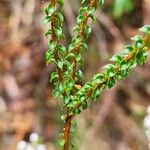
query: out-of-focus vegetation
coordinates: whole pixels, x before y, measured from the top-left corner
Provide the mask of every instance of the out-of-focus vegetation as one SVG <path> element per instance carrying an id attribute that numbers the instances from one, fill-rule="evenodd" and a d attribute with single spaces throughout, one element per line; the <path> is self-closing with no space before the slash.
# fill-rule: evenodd
<path id="1" fill-rule="evenodd" d="M 123 17 L 121 16 L 125 13 L 129 13 L 133 10 L 134 6 L 134 4 L 132 0 L 115 0 L 114 4 L 113 13 L 114 17 L 118 18 Z"/>
<path id="2" fill-rule="evenodd" d="M 0 86 L 0 149 L 5 150 L 15 150 L 18 142 L 23 140 L 31 144 L 30 137 L 35 131 L 40 137 L 36 144 L 45 144 L 48 150 L 56 149 L 55 141 L 59 138 L 56 137 L 58 129 L 62 127 L 62 121 L 59 120 L 61 109 L 59 105 L 60 102 L 53 99 L 51 95 L 53 87 L 49 82 L 49 77 L 48 72 L 54 71 L 54 66 L 45 67 L 43 59 L 43 54 L 47 48 L 46 40 L 43 36 L 43 29 L 48 28 L 42 25 L 43 9 L 47 2 L 32 0 L 1 0 L 0 3 Z M 79 131 L 78 138 L 74 140 L 81 145 L 78 149 L 85 150 L 112 150 L 116 149 L 120 150 L 125 149 L 138 150 L 136 149 L 149 150 L 148 141 L 150 136 L 149 132 L 145 132 L 143 124 L 143 118 L 145 123 L 146 131 L 148 131 L 148 117 L 144 119 L 150 99 L 150 57 L 147 62 L 143 67 L 139 67 L 124 81 L 119 82 L 111 91 L 104 92 L 96 104 L 92 104 L 91 108 L 85 111 L 81 116 L 76 118 L 78 121 L 78 127 Z M 89 48 L 88 53 L 84 55 L 83 65 L 85 78 L 82 82 L 86 81 L 95 73 L 100 71 L 102 65 L 106 64 L 109 57 L 113 54 L 118 52 L 125 44 L 130 42 L 128 38 L 138 33 L 138 28 L 145 24 L 150 24 L 150 1 L 146 0 L 136 0 L 132 1 L 128 0 L 122 0 L 118 1 L 108 0 L 102 11 L 96 13 L 97 18 L 96 25 L 93 26 L 93 32 L 89 39 Z M 65 23 L 64 27 L 68 44 L 78 10 L 81 1 L 65 0 Z"/>

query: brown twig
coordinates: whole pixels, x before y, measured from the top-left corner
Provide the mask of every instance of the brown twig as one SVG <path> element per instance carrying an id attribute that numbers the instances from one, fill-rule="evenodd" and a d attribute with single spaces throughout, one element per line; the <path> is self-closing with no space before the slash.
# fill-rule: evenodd
<path id="1" fill-rule="evenodd" d="M 86 95 L 87 97 L 91 97 L 92 93 L 92 89 L 96 88 L 95 87 L 99 88 L 103 86 L 105 86 L 106 82 L 110 79 L 108 78 L 106 78 L 103 82 L 97 83 L 94 85 L 93 84 L 93 88 L 87 91 L 86 90 Z M 123 60 L 127 62 L 128 61 L 132 60 L 136 54 L 135 50 L 134 52 L 131 53 L 125 56 L 124 56 Z M 75 105 L 72 109 L 79 108 L 81 107 L 83 101 L 81 101 Z M 120 70 L 116 64 L 116 68 L 119 73 Z M 84 90 L 84 85 L 78 92 L 79 94 L 81 90 L 82 91 L 83 88 Z M 147 51 L 150 51 L 150 49 L 147 49 Z M 86 99 L 85 97 L 84 101 Z"/>
<path id="2" fill-rule="evenodd" d="M 64 132 L 64 140 L 65 142 L 63 150 L 68 150 L 69 148 L 69 144 L 70 134 L 71 124 L 73 117 L 73 115 L 70 115 L 70 111 L 71 110 L 67 109 L 67 116 L 65 121 L 64 130 L 63 128 Z"/>
<path id="3" fill-rule="evenodd" d="M 63 131 L 64 132 L 64 136 L 63 138 L 65 142 L 63 150 L 68 150 L 69 148 L 69 137 L 70 139 L 69 135 L 70 135 L 71 124 L 73 116 L 74 115 L 70 115 L 70 111 L 71 110 L 67 109 L 67 116 L 65 120 L 65 123 Z M 55 23 L 55 19 L 56 18 L 52 17 L 51 27 L 52 31 L 52 40 L 56 41 L 58 44 L 58 40 L 55 34 L 54 27 Z M 59 67 L 57 64 L 56 67 L 58 74 L 60 83 L 64 82 L 63 81 L 63 72 Z M 55 51 L 54 55 L 56 62 L 59 58 L 59 54 L 57 49 L 55 49 Z M 51 0 L 51 4 L 55 7 L 56 7 L 56 0 Z M 65 94 L 66 93 L 62 94 L 65 95 Z"/>
<path id="4" fill-rule="evenodd" d="M 51 27 L 52 31 L 52 40 L 57 42 L 58 44 L 58 40 L 55 34 L 54 27 L 55 23 L 55 19 L 56 18 L 52 17 Z M 59 80 L 62 84 L 63 81 L 62 72 L 58 65 L 56 63 L 56 68 L 58 73 L 59 79 Z M 59 57 L 58 51 L 59 50 L 55 49 L 54 57 L 56 61 L 60 58 Z M 56 0 L 51 0 L 51 4 L 55 7 L 56 7 Z"/>
<path id="5" fill-rule="evenodd" d="M 86 13 L 85 16 L 83 23 L 82 21 L 82 26 L 80 31 L 79 34 L 80 38 L 81 37 L 82 40 L 83 38 L 83 37 L 86 25 L 87 25 L 89 17 L 90 17 L 88 13 Z M 75 79 L 75 73 L 77 66 L 77 61 L 74 57 L 73 62 L 74 64 L 72 74 L 72 78 Z M 72 50 L 73 53 L 76 54 L 79 52 L 80 47 L 78 44 L 77 47 Z M 89 4 L 89 7 L 93 7 L 95 5 L 96 1 L 95 0 L 91 0 Z"/>
<path id="6" fill-rule="evenodd" d="M 65 120 L 65 123 L 63 131 L 64 132 L 64 136 L 63 138 L 65 142 L 63 150 L 68 150 L 69 148 L 69 137 L 70 139 L 69 135 L 70 135 L 71 124 L 73 116 L 72 114 L 70 117 L 70 111 L 71 110 L 67 109 L 67 116 Z M 55 18 L 53 18 L 51 23 L 52 35 L 52 39 L 58 43 L 58 40 L 55 34 L 54 27 L 55 22 Z M 62 71 L 58 66 L 57 64 L 56 67 L 59 77 L 59 80 L 62 84 L 63 80 L 63 73 Z M 57 49 L 55 49 L 55 53 L 54 54 L 55 60 L 58 60 L 59 59 L 59 55 Z M 56 0 L 51 0 L 51 4 L 55 7 L 56 7 Z"/>
<path id="7" fill-rule="evenodd" d="M 73 115 L 70 115 L 70 111 L 71 110 L 67 109 L 67 116 L 65 120 L 64 131 L 64 140 L 65 142 L 63 150 L 68 150 L 69 148 L 70 133 L 72 118 L 73 120 Z M 79 34 L 80 37 L 83 37 L 84 31 L 89 18 L 89 15 L 87 14 L 85 14 L 85 18 L 82 24 L 82 28 Z M 75 74 L 77 66 L 77 61 L 75 58 L 72 60 L 74 64 L 72 74 L 72 78 L 75 80 L 76 75 Z M 80 48 L 80 46 L 77 46 L 72 52 L 76 54 L 77 54 Z M 90 5 L 89 3 L 89 7 L 93 7 L 95 4 L 95 0 L 91 0 Z"/>

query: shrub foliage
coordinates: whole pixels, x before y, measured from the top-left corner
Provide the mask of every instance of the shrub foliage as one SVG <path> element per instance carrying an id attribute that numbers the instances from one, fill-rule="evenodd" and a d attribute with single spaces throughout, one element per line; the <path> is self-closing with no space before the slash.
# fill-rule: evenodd
<path id="1" fill-rule="evenodd" d="M 72 39 L 70 44 L 67 48 L 61 44 L 65 36 L 62 29 L 64 18 L 62 10 L 63 10 L 64 0 L 51 0 L 49 5 L 45 8 L 45 12 L 46 16 L 44 19 L 44 24 L 50 24 L 51 28 L 47 31 L 46 30 L 45 36 L 49 38 L 48 45 L 48 49 L 45 54 L 45 60 L 47 65 L 53 62 L 56 66 L 56 72 L 51 73 L 50 81 L 54 83 L 55 87 L 53 91 L 53 97 L 63 100 L 63 107 L 66 111 L 66 115 L 62 115 L 61 119 L 64 120 L 64 127 L 63 132 L 61 135 L 61 139 L 59 143 L 63 148 L 63 150 L 68 150 L 70 146 L 71 140 L 70 141 L 71 128 L 73 121 L 74 116 L 78 114 L 83 110 L 88 109 L 88 103 L 87 99 L 91 98 L 95 102 L 103 90 L 111 88 L 114 86 L 117 80 L 123 79 L 129 75 L 131 71 L 135 68 L 137 64 L 144 64 L 148 55 L 148 52 L 150 48 L 150 25 L 146 25 L 139 29 L 144 33 L 144 36 L 138 35 L 132 38 L 133 44 L 125 47 L 120 54 L 117 54 L 110 58 L 111 63 L 104 66 L 102 73 L 95 74 L 92 79 L 87 82 L 82 86 L 76 83 L 81 80 L 82 76 L 82 71 L 79 69 L 78 64 L 81 63 L 81 52 L 88 49 L 86 42 L 91 32 L 91 25 L 88 24 L 88 20 L 91 19 L 93 23 L 95 20 L 94 12 L 102 6 L 105 0 L 90 0 L 88 5 L 84 6 L 89 2 L 85 2 L 88 0 L 82 0 L 81 4 L 85 5 L 81 7 L 79 11 L 79 14 L 76 20 L 76 24 L 73 30 Z"/>

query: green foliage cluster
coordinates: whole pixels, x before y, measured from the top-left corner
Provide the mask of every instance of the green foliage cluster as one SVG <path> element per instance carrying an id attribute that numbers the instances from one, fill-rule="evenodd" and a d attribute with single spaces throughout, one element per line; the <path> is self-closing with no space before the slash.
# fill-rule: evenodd
<path id="1" fill-rule="evenodd" d="M 81 7 L 79 11 L 79 15 L 77 18 L 77 23 L 73 31 L 73 37 L 69 46 L 67 50 L 63 45 L 59 44 L 59 41 L 65 37 L 62 30 L 62 24 L 64 20 L 63 14 L 62 14 L 61 10 L 63 6 L 63 2 L 64 1 L 60 0 L 56 2 L 60 4 L 61 7 L 59 8 L 51 4 L 46 7 L 45 11 L 46 17 L 44 18 L 44 22 L 45 24 L 49 23 L 53 23 L 53 28 L 49 29 L 45 34 L 46 37 L 50 35 L 51 35 L 52 38 L 50 40 L 48 44 L 49 48 L 45 54 L 45 58 L 47 65 L 52 62 L 54 62 L 55 63 L 57 67 L 57 71 L 52 73 L 50 79 L 51 82 L 55 81 L 55 88 L 53 92 L 54 97 L 59 98 L 63 98 L 65 106 L 69 106 L 74 99 L 74 86 L 76 81 L 81 79 L 82 75 L 82 71 L 78 69 L 74 70 L 75 64 L 76 62 L 76 64 L 81 62 L 81 51 L 87 49 L 86 41 L 91 31 L 91 27 L 87 24 L 87 18 L 91 18 L 94 22 L 95 18 L 93 14 L 97 8 L 101 6 L 102 5 L 104 1 L 100 0 L 98 1 L 92 0 L 94 1 L 87 6 L 83 7 Z M 86 1 L 84 0 L 81 2 L 83 3 Z"/>
<path id="2" fill-rule="evenodd" d="M 91 98 L 95 101 L 99 96 L 104 89 L 108 89 L 114 86 L 117 80 L 124 79 L 133 69 L 137 64 L 143 64 L 147 58 L 148 52 L 150 48 L 150 26 L 146 25 L 139 30 L 144 32 L 144 37 L 138 35 L 132 38 L 133 44 L 125 47 L 123 51 L 119 54 L 114 55 L 110 60 L 114 63 L 105 65 L 103 68 L 103 72 L 95 75 L 92 79 L 84 84 L 84 86 L 78 85 L 78 81 L 81 81 L 82 76 L 82 72 L 78 66 L 82 61 L 81 52 L 88 49 L 88 46 L 86 45 L 86 41 L 88 38 L 92 28 L 88 24 L 88 20 L 91 19 L 93 23 L 95 20 L 94 12 L 104 4 L 104 0 L 91 0 L 87 6 L 84 5 L 80 8 L 75 27 L 74 28 L 71 42 L 68 48 L 61 44 L 65 36 L 62 29 L 64 18 L 62 10 L 64 4 L 64 0 L 51 0 L 51 3 L 45 8 L 45 12 L 46 16 L 44 19 L 44 24 L 51 24 L 51 27 L 45 34 L 46 37 L 50 37 L 48 44 L 48 49 L 45 54 L 45 59 L 47 65 L 53 62 L 56 66 L 56 72 L 51 73 L 50 81 L 54 83 L 55 87 L 53 94 L 55 98 L 62 99 L 64 105 L 63 107 L 67 110 L 67 114 L 60 117 L 65 121 L 64 132 L 62 135 L 63 138 L 60 143 L 61 146 L 64 146 L 64 150 L 68 149 L 67 145 L 69 142 L 68 136 L 71 132 L 68 124 L 72 122 L 72 118 L 83 110 L 88 108 L 87 98 Z M 82 0 L 81 4 L 87 1 L 86 0 Z"/>
<path id="3" fill-rule="evenodd" d="M 69 108 L 70 106 L 72 110 L 76 112 L 80 112 L 80 108 L 82 109 L 86 109 L 87 107 L 87 100 L 88 98 L 92 98 L 94 101 L 97 100 L 97 99 L 103 90 L 106 89 L 112 88 L 115 84 L 117 80 L 123 79 L 128 76 L 133 69 L 134 68 L 135 68 L 137 64 L 144 64 L 148 55 L 148 51 L 150 48 L 150 26 L 147 25 L 143 27 L 139 30 L 145 33 L 145 37 L 143 38 L 142 36 L 138 35 L 134 36 L 136 37 L 130 38 L 134 41 L 133 45 L 129 45 L 125 47 L 123 51 L 119 54 L 114 55 L 111 59 L 109 60 L 115 63 L 105 65 L 103 68 L 103 72 L 99 74 L 94 75 L 94 77 L 83 86 L 77 93 L 75 99 L 74 97 L 74 102 L 72 106 L 72 104 L 68 105 Z"/>
<path id="4" fill-rule="evenodd" d="M 124 13 L 128 13 L 132 11 L 134 7 L 133 1 L 131 0 L 115 0 L 113 10 L 113 14 L 115 18 L 120 18 L 123 14 Z"/>

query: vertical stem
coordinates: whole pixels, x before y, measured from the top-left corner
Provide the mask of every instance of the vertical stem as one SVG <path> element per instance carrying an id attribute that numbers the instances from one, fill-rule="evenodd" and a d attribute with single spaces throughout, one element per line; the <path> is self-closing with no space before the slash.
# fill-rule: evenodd
<path id="1" fill-rule="evenodd" d="M 67 109 L 67 116 L 65 121 L 64 130 L 64 139 L 65 143 L 63 149 L 64 150 L 69 150 L 69 147 L 70 135 L 71 124 L 73 117 L 73 115 L 69 115 L 69 109 Z"/>
<path id="2" fill-rule="evenodd" d="M 55 25 L 55 20 L 53 16 L 52 19 L 51 23 L 52 35 L 52 39 L 58 43 L 58 40 L 55 33 L 54 29 Z M 62 73 L 62 72 L 58 66 L 59 65 L 56 65 L 56 69 L 58 73 L 59 77 L 60 84 L 61 83 L 63 82 Z M 56 49 L 55 48 L 54 56 L 55 60 L 58 60 L 59 58 L 58 50 Z M 56 0 L 51 0 L 51 5 L 55 7 L 56 7 Z"/>
<path id="3" fill-rule="evenodd" d="M 55 6 L 56 4 L 56 0 L 50 0 L 52 5 Z"/>
<path id="4" fill-rule="evenodd" d="M 70 110 L 68 108 L 67 110 L 67 116 L 65 121 L 64 130 L 64 139 L 65 143 L 63 149 L 64 150 L 69 150 L 70 133 L 72 118 L 73 120 L 73 115 L 69 115 Z M 87 13 L 85 16 L 85 19 L 82 24 L 82 28 L 79 34 L 81 37 L 83 36 L 86 25 L 88 21 L 89 16 Z M 75 76 L 77 65 L 77 60 L 75 59 L 73 59 L 74 64 L 72 73 L 71 75 L 74 80 L 75 80 L 76 74 Z M 93 7 L 94 3 L 95 5 L 95 0 L 91 0 L 89 6 L 92 7 Z M 80 47 L 79 46 L 74 49 L 74 53 L 77 54 L 79 50 Z"/>
<path id="5" fill-rule="evenodd" d="M 65 121 L 64 130 L 63 129 L 64 133 L 64 140 L 65 142 L 63 150 L 69 150 L 69 146 L 70 134 L 71 124 L 73 116 L 74 115 L 70 115 L 70 111 L 71 110 L 67 109 L 67 116 Z M 52 39 L 58 42 L 54 31 L 54 24 L 55 20 L 52 20 L 51 24 L 52 32 Z M 59 77 L 59 80 L 62 84 L 63 80 L 62 75 L 62 71 L 60 70 L 58 66 L 56 66 Z M 56 49 L 54 56 L 56 60 L 59 58 L 58 52 Z M 56 0 L 51 0 L 51 3 L 55 8 L 56 4 Z"/>
<path id="6" fill-rule="evenodd" d="M 82 40 L 83 43 L 83 37 L 86 26 L 89 18 L 90 17 L 88 13 L 86 13 L 84 17 L 84 19 L 82 23 L 80 32 L 78 33 Z M 72 60 L 74 64 L 73 68 L 72 75 L 71 75 L 74 80 L 76 76 L 77 75 L 75 75 L 77 67 L 77 61 L 75 57 L 73 60 Z M 94 7 L 95 3 L 96 5 L 96 0 L 90 0 L 90 2 L 88 6 L 88 7 L 92 7 L 90 8 Z M 80 46 L 78 46 L 74 49 L 73 50 L 74 54 L 77 54 L 79 52 Z"/>

